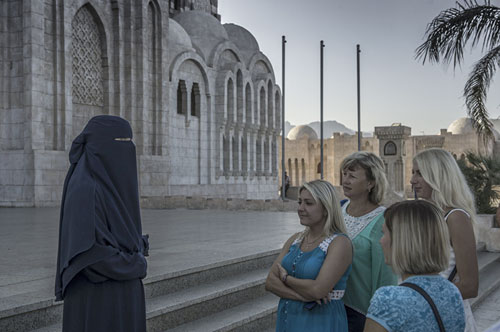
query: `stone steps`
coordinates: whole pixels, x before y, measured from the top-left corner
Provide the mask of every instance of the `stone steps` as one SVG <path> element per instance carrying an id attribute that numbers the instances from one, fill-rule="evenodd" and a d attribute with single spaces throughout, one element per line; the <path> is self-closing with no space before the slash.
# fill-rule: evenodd
<path id="1" fill-rule="evenodd" d="M 473 312 L 479 305 L 485 299 L 494 291 L 500 286 L 500 253 L 487 252 L 483 251 L 480 251 L 476 254 L 478 255 L 479 275 L 479 285 L 478 296 L 470 301 Z"/>
<path id="2" fill-rule="evenodd" d="M 239 331 L 237 332 L 270 331 L 274 331 L 276 316 L 277 305 L 279 298 L 271 294 L 267 294 L 263 296 L 215 314 L 179 326 L 173 329 L 166 330 L 163 332 L 205 332 L 209 331 L 214 332 Z"/>
<path id="3" fill-rule="evenodd" d="M 187 331 L 269 331 L 274 329 L 278 298 L 264 291 L 264 285 L 268 270 L 279 251 L 271 251 L 166 274 L 151 276 L 144 281 L 145 288 L 148 332 L 167 331 L 172 332 Z M 0 331 L 25 331 L 52 332 L 61 331 L 62 304 L 54 302 L 49 290 L 31 291 L 34 289 L 28 287 L 29 292 L 2 298 L 0 302 Z M 500 253 L 493 253 L 478 251 L 478 260 L 480 272 L 479 294 L 471 303 L 473 310 L 494 291 L 500 287 Z"/>
<path id="4" fill-rule="evenodd" d="M 225 317 L 226 325 L 218 327 L 217 331 L 231 331 L 230 327 L 261 326 L 271 327 L 274 321 L 272 317 L 277 308 L 278 298 L 265 292 L 264 285 L 269 268 L 278 254 L 278 250 L 271 251 L 221 262 L 177 272 L 148 277 L 144 282 L 146 298 L 146 312 L 148 331 L 162 331 L 175 328 L 181 328 L 182 324 L 192 324 L 206 316 L 205 320 L 218 319 L 210 317 Z M 30 293 L 13 296 L 0 304 L 0 331 L 26 331 L 53 332 L 61 330 L 62 304 L 53 302 L 53 297 L 44 290 L 38 294 Z M 249 306 L 256 309 L 249 310 Z"/>

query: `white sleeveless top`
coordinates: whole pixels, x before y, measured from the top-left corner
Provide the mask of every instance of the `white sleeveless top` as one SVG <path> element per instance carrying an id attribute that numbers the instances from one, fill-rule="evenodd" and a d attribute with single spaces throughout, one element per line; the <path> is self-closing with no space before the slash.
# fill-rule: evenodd
<path id="1" fill-rule="evenodd" d="M 463 303 L 465 312 L 466 326 L 464 332 L 477 332 L 475 321 L 473 316 L 470 304 L 468 300 L 464 300 Z M 450 256 L 448 268 L 444 271 L 440 273 L 441 276 L 447 279 L 452 271 L 456 264 L 455 256 L 453 248 L 450 248 Z M 454 211 L 459 211 L 470 217 L 469 213 L 462 209 L 452 209 L 445 215 L 444 219 L 446 222 L 448 218 Z M 455 278 L 455 280 L 458 279 L 458 274 Z"/>
<path id="2" fill-rule="evenodd" d="M 452 246 L 450 249 L 450 255 L 448 268 L 444 271 L 440 273 L 441 276 L 447 279 L 454 268 L 456 264 L 455 256 L 454 251 Z M 448 212 L 444 217 L 444 219 L 446 222 L 448 218 L 454 211 L 459 211 L 463 213 L 468 217 L 470 218 L 470 215 L 465 210 L 456 208 L 458 209 L 453 209 Z M 458 275 L 457 277 L 454 278 L 458 278 Z"/>

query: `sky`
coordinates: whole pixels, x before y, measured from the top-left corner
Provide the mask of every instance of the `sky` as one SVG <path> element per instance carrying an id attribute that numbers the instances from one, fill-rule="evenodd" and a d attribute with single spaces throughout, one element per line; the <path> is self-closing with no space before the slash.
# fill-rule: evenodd
<path id="1" fill-rule="evenodd" d="M 468 47 L 465 53 L 465 61 L 460 68 L 453 69 L 453 65 L 433 64 L 415 59 L 415 49 L 423 43 L 426 26 L 441 11 L 455 6 L 455 0 L 243 0 L 218 0 L 218 6 L 222 23 L 234 23 L 242 26 L 251 32 L 257 40 L 261 51 L 269 58 L 273 66 L 277 85 L 282 86 L 282 35 L 286 35 L 285 88 L 285 119 L 295 125 L 310 123 L 320 119 L 320 40 L 324 40 L 324 97 L 323 102 L 324 120 L 335 120 L 356 131 L 357 124 L 356 44 L 360 44 L 361 110 L 361 131 L 373 131 L 375 126 L 386 126 L 397 122 L 412 128 L 412 135 L 435 134 L 458 118 L 466 116 L 463 94 L 463 89 L 471 67 L 481 56 L 480 46 L 473 50 Z M 487 105 L 491 118 L 500 116 L 498 86 L 494 81 L 489 90 Z M 492 0 L 492 4 L 500 7 L 500 0 Z"/>

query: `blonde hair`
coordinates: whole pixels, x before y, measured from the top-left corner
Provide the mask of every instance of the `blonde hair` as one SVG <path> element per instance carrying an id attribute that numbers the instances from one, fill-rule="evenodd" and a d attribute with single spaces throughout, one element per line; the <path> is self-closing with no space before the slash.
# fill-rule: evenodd
<path id="1" fill-rule="evenodd" d="M 399 202 L 389 207 L 384 213 L 386 228 L 389 230 L 391 238 L 391 265 L 395 273 L 402 275 L 407 274 L 416 275 L 425 274 L 438 273 L 446 269 L 449 263 L 450 247 L 448 228 L 439 207 L 428 201 L 418 200 L 416 201 L 405 201 Z"/>
<path id="2" fill-rule="evenodd" d="M 347 231 L 342 213 L 339 199 L 332 184 L 323 180 L 315 180 L 304 184 L 300 187 L 299 194 L 304 190 L 308 190 L 313 197 L 316 203 L 321 203 L 323 207 L 327 212 L 327 216 L 324 228 L 324 234 L 329 237 L 335 233 L 343 233 L 347 234 Z M 307 227 L 303 235 L 305 236 L 309 230 Z"/>
<path id="3" fill-rule="evenodd" d="M 450 153 L 442 149 L 436 148 L 432 148 L 420 152 L 412 159 L 416 163 L 422 176 L 425 181 L 432 189 L 431 200 L 444 212 L 446 208 L 460 208 L 465 210 L 470 216 L 471 220 L 474 224 L 476 213 L 474 197 L 456 161 Z"/>
<path id="4" fill-rule="evenodd" d="M 340 167 L 341 171 L 348 169 L 352 170 L 358 166 L 365 170 L 365 173 L 368 180 L 374 183 L 374 187 L 370 190 L 368 198 L 370 202 L 379 205 L 383 199 L 388 187 L 388 183 L 385 172 L 385 167 L 383 161 L 376 155 L 374 153 L 362 151 L 358 151 L 350 155 L 343 160 Z"/>

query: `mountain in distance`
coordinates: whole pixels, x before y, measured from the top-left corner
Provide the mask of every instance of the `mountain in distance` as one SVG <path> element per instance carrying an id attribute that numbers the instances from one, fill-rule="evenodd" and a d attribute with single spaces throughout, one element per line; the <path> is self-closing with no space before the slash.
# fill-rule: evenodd
<path id="1" fill-rule="evenodd" d="M 324 138 L 330 138 L 334 132 L 344 133 L 352 135 L 355 134 L 355 131 L 338 122 L 334 120 L 323 121 L 323 128 Z M 308 124 L 307 125 L 314 129 L 318 137 L 320 137 L 320 121 L 316 121 Z M 285 120 L 285 128 L 286 136 L 288 136 L 289 131 L 295 127 L 295 125 L 293 125 L 289 122 Z M 374 133 L 370 132 L 363 132 L 363 137 L 372 137 Z"/>

